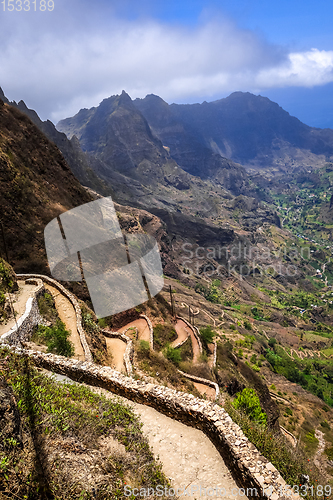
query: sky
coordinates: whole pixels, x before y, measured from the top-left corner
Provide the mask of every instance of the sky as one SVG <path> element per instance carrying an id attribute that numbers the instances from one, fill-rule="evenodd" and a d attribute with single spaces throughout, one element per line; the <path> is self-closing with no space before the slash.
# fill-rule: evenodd
<path id="1" fill-rule="evenodd" d="M 234 91 L 247 91 L 268 97 L 308 125 L 319 127 L 333 127 L 333 2 L 328 0 L 209 0 L 26 0 L 3 0 L 0 4 L 0 85 L 8 98 L 15 101 L 24 100 L 28 107 L 35 109 L 42 119 L 49 119 L 56 123 L 61 119 L 75 114 L 82 108 L 96 106 L 105 98 L 126 91 L 133 99 L 154 93 L 169 103 L 190 103 L 216 100 L 227 96 Z"/>

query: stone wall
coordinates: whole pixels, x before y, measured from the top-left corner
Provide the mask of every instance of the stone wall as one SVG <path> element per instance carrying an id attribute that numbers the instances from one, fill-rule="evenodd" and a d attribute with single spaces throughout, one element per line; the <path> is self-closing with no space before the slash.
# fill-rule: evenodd
<path id="1" fill-rule="evenodd" d="M 85 356 L 86 361 L 92 361 L 92 355 L 86 340 L 85 333 L 82 326 L 82 320 L 81 309 L 79 304 L 74 295 L 69 292 L 65 287 L 55 280 L 47 276 L 41 275 L 23 274 L 19 274 L 16 276 L 20 279 L 34 279 L 36 278 L 41 280 L 56 288 L 70 301 L 74 308 L 76 314 L 76 318 L 77 328 L 80 338 L 81 344 L 83 348 Z"/>
<path id="2" fill-rule="evenodd" d="M 130 338 L 126 336 L 126 332 L 131 328 L 129 328 L 123 333 L 117 332 L 113 332 L 106 330 L 102 330 L 102 334 L 110 338 L 117 338 L 121 340 L 126 344 L 126 348 L 123 357 L 124 362 L 126 370 L 128 376 L 131 377 L 133 373 L 133 368 L 132 364 L 134 356 L 134 351 L 133 342 Z M 138 331 L 136 327 L 136 334 Z"/>
<path id="3" fill-rule="evenodd" d="M 230 469 L 239 486 L 246 489 L 255 488 L 258 494 L 256 498 L 276 500 L 282 500 L 286 498 L 287 487 L 285 482 L 277 470 L 255 447 L 245 436 L 237 424 L 235 424 L 225 410 L 216 404 L 179 391 L 127 377 L 109 367 L 102 367 L 87 360 L 84 362 L 55 355 L 24 349 L 14 345 L 18 340 L 17 330 L 12 330 L 0 338 L 0 343 L 20 355 L 27 356 L 38 366 L 65 375 L 75 380 L 103 388 L 134 401 L 153 407 L 160 412 L 172 418 L 194 427 L 202 430 L 212 441 Z M 22 317 L 21 325 L 26 324 L 25 331 L 31 333 L 31 325 L 33 321 L 42 322 L 41 317 L 33 316 L 39 314 L 36 293 L 33 297 L 29 298 L 26 307 L 26 313 Z M 42 279 L 58 289 L 70 300 L 74 307 L 81 325 L 81 311 L 75 298 L 61 285 L 50 278 L 34 274 L 34 278 Z M 128 340 L 127 345 L 128 364 L 132 370 L 130 359 L 131 341 L 125 336 Z M 182 374 L 197 381 L 216 386 L 213 382 Z M 31 278 L 31 275 L 19 275 L 20 279 Z M 293 500 L 300 500 L 299 495 L 292 495 Z M 43 286 L 41 282 L 38 292 L 42 293 Z M 181 318 L 190 328 L 195 329 L 185 320 Z M 149 320 L 151 333 L 152 335 L 152 326 Z M 81 327 L 85 341 L 84 333 Z"/>
<path id="4" fill-rule="evenodd" d="M 181 371 L 182 370 L 178 370 L 179 373 L 190 380 L 209 386 L 215 389 L 216 395 L 216 399 L 218 398 L 219 394 L 219 388 L 218 384 L 208 379 L 201 378 L 193 375 L 191 375 Z"/>
<path id="5" fill-rule="evenodd" d="M 150 334 L 150 349 L 153 350 L 154 348 L 153 328 L 152 324 L 148 316 L 144 315 L 145 314 L 140 314 L 140 317 L 145 319 L 147 322 Z"/>
<path id="6" fill-rule="evenodd" d="M 188 334 L 187 338 L 178 344 L 173 347 L 176 348 L 177 348 L 177 349 L 183 346 L 190 338 L 190 334 Z"/>
<path id="7" fill-rule="evenodd" d="M 30 279 L 26 279 L 27 283 L 36 285 L 37 287 L 31 294 L 26 303 L 25 313 L 17 319 L 16 324 L 7 332 L 1 337 L 1 341 L 11 344 L 19 345 L 23 341 L 29 340 L 35 326 L 39 324 L 45 324 L 45 323 L 39 312 L 38 303 L 39 296 L 45 293 L 44 283 L 39 279 L 34 280 Z"/>
<path id="8" fill-rule="evenodd" d="M 287 491 L 286 484 L 278 471 L 255 447 L 245 436 L 237 424 L 235 424 L 225 410 L 214 403 L 197 398 L 192 395 L 127 377 L 108 367 L 102 367 L 89 362 L 84 362 L 55 355 L 26 350 L 13 346 L 7 347 L 20 355 L 29 356 L 37 366 L 65 375 L 77 381 L 100 387 L 139 403 L 153 407 L 160 412 L 172 418 L 194 427 L 202 430 L 212 441 L 228 466 L 239 486 L 245 489 L 255 488 L 258 496 L 253 493 L 256 498 L 261 499 L 282 500 L 288 496 L 282 492 Z M 300 500 L 300 496 L 292 495 L 293 500 Z"/>
<path id="9" fill-rule="evenodd" d="M 186 323 L 186 324 L 192 331 L 198 343 L 199 347 L 200 354 L 202 354 L 202 346 L 200 338 L 200 334 L 198 328 L 190 324 L 186 319 L 182 317 L 177 315 L 176 318 L 181 320 Z"/>

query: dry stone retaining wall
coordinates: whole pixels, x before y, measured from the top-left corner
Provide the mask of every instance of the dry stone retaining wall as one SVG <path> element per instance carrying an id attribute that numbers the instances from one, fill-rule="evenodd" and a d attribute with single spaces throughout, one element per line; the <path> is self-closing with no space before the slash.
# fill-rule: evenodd
<path id="1" fill-rule="evenodd" d="M 145 314 L 140 314 L 140 317 L 145 319 L 147 322 L 150 334 L 150 347 L 152 351 L 154 349 L 153 342 L 154 344 L 153 331 L 153 327 L 151 322 L 148 316 L 144 315 Z"/>
<path id="2" fill-rule="evenodd" d="M 76 318 L 77 328 L 82 346 L 84 351 L 85 356 L 85 360 L 90 362 L 93 360 L 92 355 L 86 340 L 85 333 L 82 326 L 82 320 L 81 309 L 79 304 L 73 294 L 72 294 L 63 286 L 55 280 L 47 276 L 42 275 L 22 274 L 18 274 L 17 277 L 21 279 L 32 279 L 36 278 L 41 280 L 45 282 L 58 289 L 62 295 L 63 295 L 70 301 L 74 308 L 76 314 Z"/>
<path id="3" fill-rule="evenodd" d="M 237 481 L 238 485 L 246 489 L 255 488 L 257 492 L 256 498 L 261 499 L 282 500 L 288 496 L 280 492 L 287 491 L 286 484 L 278 471 L 255 447 L 245 436 L 237 424 L 235 424 L 225 410 L 216 404 L 197 398 L 192 395 L 127 377 L 108 367 L 102 367 L 89 362 L 84 362 L 55 355 L 26 350 L 12 346 L 6 346 L 21 355 L 29 356 L 37 366 L 68 376 L 77 381 L 100 387 L 139 403 L 154 407 L 160 412 L 186 424 L 202 430 L 211 440 L 218 450 Z M 300 496 L 292 495 L 293 500 L 300 500 Z"/>
<path id="4" fill-rule="evenodd" d="M 180 370 L 178 370 L 179 373 L 185 377 L 195 382 L 201 383 L 209 386 L 215 389 L 216 395 L 216 399 L 218 398 L 219 394 L 219 388 L 218 384 L 208 379 L 201 378 L 196 376 L 185 373 Z"/>
<path id="5" fill-rule="evenodd" d="M 45 324 L 45 323 L 39 312 L 38 301 L 39 296 L 46 292 L 42 280 L 38 279 L 27 279 L 25 283 L 33 284 L 38 287 L 31 294 L 26 303 L 25 313 L 17 319 L 16 324 L 7 332 L 1 337 L 1 341 L 11 344 L 18 344 L 29 339 L 33 331 L 33 328 L 39 324 Z"/>
<path id="6" fill-rule="evenodd" d="M 117 332 L 113 332 L 106 330 L 102 330 L 103 335 L 104 335 L 110 338 L 117 338 L 121 340 L 125 343 L 126 343 L 126 348 L 123 357 L 126 370 L 128 376 L 131 377 L 133 373 L 133 368 L 132 364 L 134 356 L 134 349 L 132 340 L 124 334 L 131 328 L 129 328 L 123 333 Z"/>
<path id="7" fill-rule="evenodd" d="M 176 318 L 181 320 L 186 323 L 187 326 L 192 330 L 197 341 L 198 342 L 200 354 L 202 354 L 202 346 L 200 338 L 200 334 L 198 328 L 190 324 L 186 319 L 182 317 L 177 315 Z"/>
<path id="8" fill-rule="evenodd" d="M 187 338 L 178 344 L 174 346 L 175 350 L 177 347 L 177 349 L 181 347 L 189 340 L 190 336 L 190 334 L 188 334 Z"/>
<path id="9" fill-rule="evenodd" d="M 127 377 L 109 367 L 102 367 L 87 360 L 84 362 L 55 355 L 25 349 L 9 344 L 18 342 L 18 333 L 16 327 L 1 337 L 0 342 L 10 349 L 21 355 L 29 356 L 37 366 L 68 376 L 72 379 L 92 385 L 102 387 L 114 393 L 143 404 L 153 407 L 165 415 L 201 430 L 209 437 L 218 450 L 240 486 L 244 488 L 256 488 L 257 498 L 275 500 L 282 500 L 286 497 L 287 485 L 277 470 L 255 447 L 245 436 L 238 425 L 234 423 L 225 410 L 218 405 L 175 390 Z M 24 326 L 23 333 L 19 332 L 19 336 L 32 333 L 32 321 L 43 322 L 38 310 L 37 295 L 43 291 L 43 283 L 39 282 L 40 286 L 33 296 L 28 299 L 25 314 L 19 319 L 20 327 Z M 36 279 L 42 279 L 54 286 L 69 299 L 74 306 L 83 336 L 87 349 L 87 353 L 91 355 L 87 345 L 81 323 L 81 310 L 75 298 L 61 285 L 51 278 L 39 275 L 33 275 Z M 215 386 L 214 382 L 183 374 L 205 384 L 210 383 Z M 128 339 L 128 359 L 131 342 L 124 334 L 117 334 Z M 152 335 L 153 330 L 149 318 L 142 315 L 147 320 Z M 30 279 L 31 275 L 18 275 L 22 279 Z M 300 500 L 299 495 L 292 495 L 293 500 Z M 201 348 L 201 344 L 197 331 L 195 334 Z M 195 329 L 185 320 L 181 318 L 190 328 Z M 132 369 L 130 358 L 128 362 Z"/>

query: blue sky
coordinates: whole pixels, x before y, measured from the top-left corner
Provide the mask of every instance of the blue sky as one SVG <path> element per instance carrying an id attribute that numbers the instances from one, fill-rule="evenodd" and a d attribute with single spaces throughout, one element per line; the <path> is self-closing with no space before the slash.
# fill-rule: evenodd
<path id="1" fill-rule="evenodd" d="M 333 3 L 329 1 L 221 0 L 139 0 L 54 0 L 54 11 L 38 12 L 39 0 L 37 0 L 37 12 L 7 11 L 0 11 L 0 85 L 10 99 L 23 100 L 43 117 L 55 121 L 74 114 L 81 108 L 95 106 L 104 98 L 125 90 L 134 98 L 154 92 L 168 102 L 189 103 L 222 98 L 234 91 L 248 91 L 266 96 L 277 102 L 285 109 L 309 125 L 333 128 Z M 13 5 L 20 7 L 18 0 Z"/>

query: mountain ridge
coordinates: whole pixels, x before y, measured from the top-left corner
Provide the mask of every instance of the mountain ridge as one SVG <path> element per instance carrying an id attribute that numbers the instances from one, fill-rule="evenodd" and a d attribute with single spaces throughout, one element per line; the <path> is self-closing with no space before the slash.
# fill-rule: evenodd
<path id="1" fill-rule="evenodd" d="M 206 147 L 212 151 L 240 163 L 247 168 L 279 167 L 283 162 L 292 168 L 311 163 L 321 165 L 333 155 L 333 129 L 318 129 L 304 124 L 297 118 L 292 116 L 276 103 L 266 97 L 256 96 L 248 92 L 234 92 L 227 97 L 209 103 L 205 101 L 200 104 L 167 104 L 169 116 L 174 122 L 190 129 L 202 146 Z M 176 139 L 177 131 L 172 132 L 168 126 L 158 128 L 158 113 L 154 112 L 155 100 L 149 95 L 142 99 L 135 99 L 135 104 L 147 118 L 151 126 L 170 149 L 171 154 L 178 158 L 177 151 L 172 141 Z"/>

